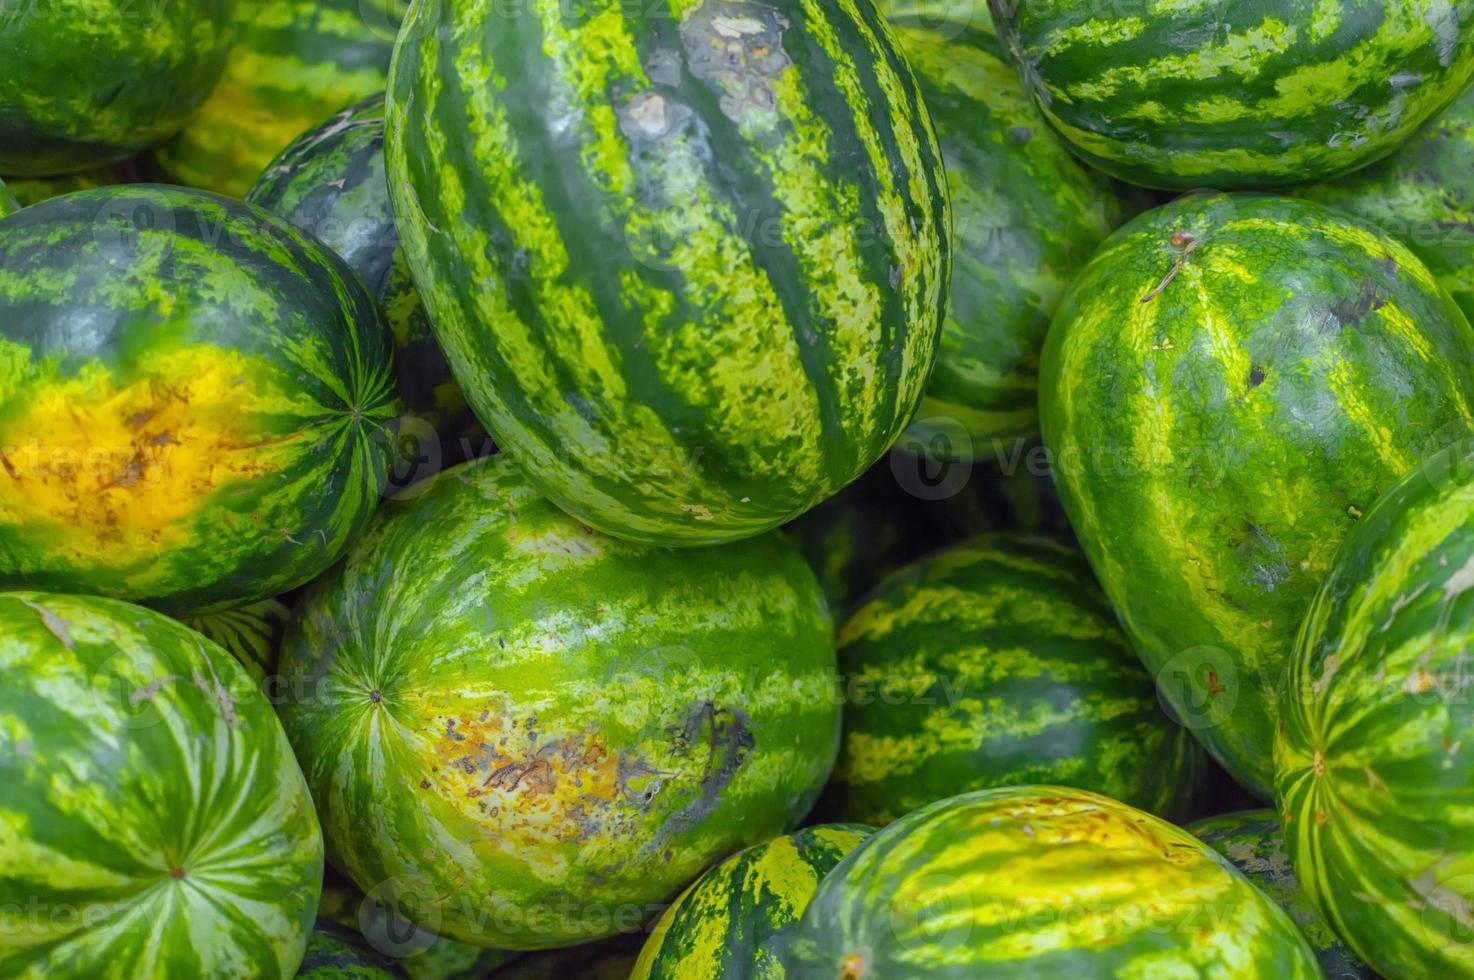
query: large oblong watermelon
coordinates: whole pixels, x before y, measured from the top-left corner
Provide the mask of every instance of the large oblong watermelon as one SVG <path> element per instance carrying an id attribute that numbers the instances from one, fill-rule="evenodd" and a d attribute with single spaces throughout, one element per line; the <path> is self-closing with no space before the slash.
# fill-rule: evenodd
<path id="1" fill-rule="evenodd" d="M 340 258 L 267 212 L 208 194 L 159 186 L 127 186 L 74 193 L 26 208 L 0 222 L 0 585 L 112 595 L 155 605 L 172 613 L 206 612 L 276 595 L 313 578 L 339 557 L 377 505 L 393 447 L 389 426 L 398 411 L 388 333 L 366 289 Z"/>
<path id="2" fill-rule="evenodd" d="M 450 469 L 405 499 L 386 502 L 342 564 L 310 586 L 289 629 L 281 660 L 282 716 L 321 809 L 332 863 L 389 909 L 433 933 L 487 946 L 524 950 L 570 945 L 628 929 L 717 858 L 790 829 L 807 813 L 827 777 L 839 742 L 839 713 L 831 621 L 816 579 L 796 550 L 774 534 L 712 550 L 671 550 L 624 542 L 584 528 L 541 497 L 509 459 L 500 456 Z"/>
<path id="3" fill-rule="evenodd" d="M 839 819 L 882 825 L 926 804 L 972 790 L 1035 783 L 1068 785 L 1105 794 L 1164 816 L 1179 816 L 1191 805 L 1207 766 L 1201 745 L 1161 710 L 1153 681 L 1124 639 L 1111 608 L 1078 550 L 1024 533 L 983 535 L 945 549 L 893 575 L 874 589 L 838 631 L 839 664 L 846 686 L 841 753 L 828 791 Z"/>
<path id="4" fill-rule="evenodd" d="M 711 868 L 686 889 L 651 928 L 629 980 L 728 980 L 732 978 L 781 978 L 787 942 L 822 878 L 850 851 L 873 832 L 873 828 L 852 824 L 824 824 L 808 827 L 741 851 Z"/>
<path id="5" fill-rule="evenodd" d="M 1145 0 L 1114 0 L 1106 5 L 1065 0 L 988 0 L 1024 82 L 1046 118 L 1087 163 L 1124 180 L 1158 188 L 1267 188 L 1340 176 L 1387 155 L 1464 90 L 1474 73 L 1474 3 L 1469 0 L 1371 0 L 1355 3 L 1302 0 L 1241 0 L 1163 4 Z"/>
<path id="6" fill-rule="evenodd" d="M 1328 922 L 1368 962 L 1387 978 L 1474 976 L 1474 945 L 1469 944 L 1470 909 L 1474 902 L 1474 750 L 1469 652 L 1474 639 L 1474 445 L 1466 441 L 1430 458 L 1379 500 L 1344 544 L 1304 619 L 1282 704 L 1282 722 L 1274 750 L 1276 790 L 1288 853 L 1300 883 Z"/>
<path id="7" fill-rule="evenodd" d="M 863 841 L 821 881 L 794 935 L 787 975 L 794 980 L 885 980 L 920 977 L 1078 980 L 1082 977 L 1227 977 L 1317 980 L 1322 976 L 1313 953 L 1288 916 L 1229 864 L 1186 831 L 1106 797 L 1061 787 L 1021 786 L 962 794 L 913 812 Z"/>
<path id="8" fill-rule="evenodd" d="M 323 872 L 323 842 L 308 790 L 275 713 L 230 655 L 185 626 L 152 611 L 115 600 L 24 592 L 0 593 L 0 901 L 0 975 L 8 977 L 80 977 L 126 980 L 145 977 L 291 977 L 301 960 L 315 914 Z"/>
<path id="9" fill-rule="evenodd" d="M 918 403 L 933 362 L 947 283 L 950 223 L 942 161 L 913 77 L 870 4 L 672 0 L 667 4 L 535 0 L 506 9 L 464 0 L 432 0 L 414 5 L 397 47 L 387 109 L 390 188 L 409 263 L 447 358 L 479 418 L 547 496 L 590 526 L 632 540 L 676 546 L 750 537 L 797 516 L 858 477 L 900 434 Z"/>
<path id="10" fill-rule="evenodd" d="M 487 452 L 487 438 L 465 401 L 431 331 L 428 316 L 411 279 L 399 242 L 385 176 L 383 96 L 380 92 L 352 106 L 297 139 L 269 165 L 245 199 L 283 217 L 332 248 L 362 277 L 384 313 L 394 337 L 396 380 L 408 416 L 400 420 L 399 435 L 406 454 L 404 474 L 395 473 L 395 483 L 407 483 L 449 465 Z"/>
<path id="11" fill-rule="evenodd" d="M 1071 287 L 1046 338 L 1041 375 L 1041 419 L 1063 503 L 1087 555 L 1127 633 L 1175 711 L 1240 782 L 1264 798 L 1273 784 L 1270 759 L 1276 710 L 1296 629 L 1339 544 L 1374 500 L 1426 454 L 1466 433 L 1474 422 L 1474 330 L 1421 262 L 1403 245 L 1357 219 L 1310 202 L 1256 195 L 1196 194 L 1143 214 L 1111 237 Z"/>
<path id="12" fill-rule="evenodd" d="M 0 9 L 0 174 L 34 176 L 65 174 L 100 167 L 123 159 L 174 134 L 206 98 L 218 80 L 235 37 L 234 14 L 247 0 L 82 0 L 23 2 Z"/>

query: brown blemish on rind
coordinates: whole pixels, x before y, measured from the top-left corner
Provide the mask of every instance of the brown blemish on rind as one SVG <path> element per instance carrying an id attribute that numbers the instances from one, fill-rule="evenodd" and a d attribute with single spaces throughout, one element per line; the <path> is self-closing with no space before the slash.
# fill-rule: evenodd
<path id="1" fill-rule="evenodd" d="M 787 18 L 775 8 L 765 4 L 707 0 L 686 16 L 679 29 L 689 69 L 695 77 L 710 84 L 720 92 L 719 106 L 725 115 L 738 124 L 746 123 L 754 112 L 771 112 L 777 104 L 771 83 L 791 67 L 792 62 L 782 47 L 783 32 L 790 26 Z"/>

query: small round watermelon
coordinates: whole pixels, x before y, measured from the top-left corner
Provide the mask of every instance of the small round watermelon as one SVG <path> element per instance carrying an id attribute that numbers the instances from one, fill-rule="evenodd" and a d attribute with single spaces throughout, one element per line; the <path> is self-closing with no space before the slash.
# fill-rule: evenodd
<path id="1" fill-rule="evenodd" d="M 544 494 L 581 522 L 628 540 L 681 547 L 734 541 L 779 526 L 835 494 L 878 460 L 910 422 L 934 362 L 950 267 L 950 215 L 941 156 L 912 74 L 870 4 L 688 0 L 667 6 L 595 0 L 570 5 L 548 0 L 502 6 L 462 0 L 415 3 L 398 42 L 388 96 L 386 145 L 390 191 L 407 259 L 441 346 L 477 416 Z"/>
<path id="2" fill-rule="evenodd" d="M 878 831 L 845 857 L 821 882 L 793 937 L 786 976 L 792 980 L 884 980 L 913 977 L 1076 979 L 1083 977 L 1246 977 L 1305 980 L 1322 977 L 1313 952 L 1287 915 L 1217 854 L 1184 830 L 1106 797 L 1062 787 L 1022 786 L 964 794 L 927 806 Z"/>
<path id="3" fill-rule="evenodd" d="M 830 771 L 838 744 L 839 713 L 831 621 L 817 582 L 797 550 L 773 534 L 715 550 L 670 550 L 620 541 L 585 528 L 545 500 L 509 459 L 499 456 L 447 470 L 407 498 L 387 502 L 340 566 L 310 586 L 289 628 L 281 659 L 282 717 L 321 809 L 331 858 L 360 888 L 426 931 L 479 945 L 528 950 L 582 943 L 634 926 L 714 860 L 790 829 L 808 812 Z"/>
<path id="4" fill-rule="evenodd" d="M 1158 3 L 1147 0 L 1114 0 L 1109 4 L 1038 0 L 988 0 L 1024 84 L 1051 125 L 1086 163 L 1121 179 L 1151 187 L 1247 189 L 1276 187 L 1345 175 L 1393 151 L 1463 91 L 1474 76 L 1474 6 L 1465 0 L 1371 0 L 1355 3 L 1270 0 Z"/>
<path id="5" fill-rule="evenodd" d="M 823 877 L 874 829 L 859 824 L 826 824 L 805 828 L 739 852 L 710 869 L 685 890 L 652 927 L 629 980 L 727 980 L 731 978 L 781 977 L 788 940 Z"/>
<path id="6" fill-rule="evenodd" d="M 1069 289 L 1046 339 L 1041 372 L 1042 428 L 1063 502 L 1079 540 L 1129 637 L 1174 710 L 1238 780 L 1264 800 L 1270 794 L 1276 705 L 1296 631 L 1337 547 L 1379 495 L 1426 456 L 1474 427 L 1474 330 L 1427 269 L 1405 246 L 1358 219 L 1311 202 L 1282 197 L 1204 193 L 1188 195 L 1136 218 L 1109 239 Z"/>
<path id="7" fill-rule="evenodd" d="M 383 96 L 380 92 L 352 106 L 294 141 L 266 170 L 245 199 L 285 218 L 335 251 L 359 274 L 375 297 L 394 335 L 396 378 L 407 415 L 398 422 L 404 471 L 395 473 L 395 482 L 404 485 L 456 462 L 489 454 L 488 438 L 470 410 L 431 331 L 429 319 L 410 276 L 398 238 L 384 170 Z"/>
<path id="8" fill-rule="evenodd" d="M 1233 812 L 1195 822 L 1185 828 L 1229 860 L 1265 894 L 1279 903 L 1295 922 L 1315 950 L 1327 980 L 1371 980 L 1377 976 L 1331 929 L 1315 910 L 1301 888 L 1285 852 L 1279 820 L 1272 809 Z"/>
<path id="9" fill-rule="evenodd" d="M 199 615 L 180 617 L 184 623 L 209 638 L 232 654 L 254 680 L 261 683 L 274 674 L 279 647 L 291 612 L 289 606 L 273 597 L 251 604 Z"/>
<path id="10" fill-rule="evenodd" d="M 1388 978 L 1474 976 L 1474 946 L 1470 942 L 1470 910 L 1474 903 L 1474 706 L 1471 700 L 1469 651 L 1474 639 L 1474 445 L 1466 441 L 1431 457 L 1379 500 L 1345 542 L 1304 619 L 1291 665 L 1274 752 L 1276 791 L 1289 856 L 1299 881 L 1328 923 L 1375 969 Z"/>
<path id="11" fill-rule="evenodd" d="M 266 211 L 205 193 L 139 184 L 80 192 L 28 207 L 0 223 L 0 586 L 104 594 L 147 603 L 174 614 L 208 612 L 270 597 L 309 581 L 337 559 L 377 506 L 394 445 L 390 424 L 398 413 L 389 334 L 364 286 L 340 258 Z"/>
<path id="12" fill-rule="evenodd" d="M 291 977 L 301 961 L 317 908 L 323 869 L 323 842 L 308 790 L 275 713 L 231 655 L 189 628 L 153 611 L 116 600 L 29 592 L 0 592 L 0 928 L 0 977 Z"/>
<path id="13" fill-rule="evenodd" d="M 970 790 L 1045 782 L 1100 792 L 1163 815 L 1178 817 L 1190 806 L 1206 769 L 1204 752 L 1195 739 L 1162 712 L 1153 683 L 1122 635 L 1111 608 L 1078 550 L 1027 534 L 1005 533 L 975 537 L 914 564 L 881 583 L 838 630 L 839 662 L 845 689 L 842 750 L 828 791 L 840 819 L 883 825 L 926 804 Z"/>
<path id="14" fill-rule="evenodd" d="M 186 126 L 154 152 L 155 164 L 174 181 L 236 197 L 245 196 L 265 167 L 294 139 L 360 99 L 384 91 L 394 39 L 407 4 L 404 0 L 238 0 L 239 39 L 230 53 L 218 85 Z"/>
<path id="15" fill-rule="evenodd" d="M 0 7 L 0 48 L 4 53 L 4 69 L 0 73 L 0 174 L 34 176 L 65 174 L 100 167 L 123 159 L 174 134 L 216 86 L 235 36 L 236 0 L 67 0 L 63 3 L 23 0 Z"/>
<path id="16" fill-rule="evenodd" d="M 333 930 L 318 928 L 309 937 L 304 958 L 296 976 L 301 980 L 397 980 L 406 976 L 392 961 L 374 952 L 352 938 Z"/>
<path id="17" fill-rule="evenodd" d="M 935 369 L 908 437 L 942 459 L 983 459 L 999 444 L 1037 437 L 1037 373 L 1039 352 L 1052 314 L 1067 284 L 1126 215 L 1107 178 L 1084 167 L 1058 141 L 1023 90 L 988 20 L 986 8 L 979 5 L 971 26 L 918 13 L 896 15 L 892 21 L 899 45 L 916 73 L 923 98 L 933 120 L 946 170 L 954 217 L 954 255 L 949 298 Z"/>

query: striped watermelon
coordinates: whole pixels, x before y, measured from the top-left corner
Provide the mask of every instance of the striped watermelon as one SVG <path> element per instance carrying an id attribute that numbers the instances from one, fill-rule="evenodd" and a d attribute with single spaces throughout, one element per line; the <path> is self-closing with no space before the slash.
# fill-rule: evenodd
<path id="1" fill-rule="evenodd" d="M 303 960 L 297 976 L 300 980 L 395 980 L 404 976 L 392 962 L 346 936 L 319 928 L 310 935 Z"/>
<path id="2" fill-rule="evenodd" d="M 749 537 L 801 514 L 857 477 L 897 438 L 918 403 L 935 355 L 949 265 L 949 216 L 941 160 L 913 79 L 869 2 L 670 0 L 669 5 L 531 0 L 509 9 L 473 0 L 416 3 L 397 48 L 387 107 L 390 187 L 407 256 L 445 353 L 478 416 L 553 502 L 596 528 L 635 541 L 692 546 Z"/>
<path id="3" fill-rule="evenodd" d="M 1265 809 L 1230 813 L 1195 822 L 1186 828 L 1236 866 L 1265 894 L 1280 904 L 1313 946 L 1327 980 L 1368 980 L 1377 976 L 1335 934 L 1315 911 L 1300 887 L 1285 851 L 1279 822 L 1274 810 Z"/>
<path id="4" fill-rule="evenodd" d="M 298 136 L 324 122 L 347 105 L 384 90 L 394 38 L 407 3 L 403 0 L 238 0 L 240 39 L 232 50 L 219 83 L 186 127 L 154 153 L 157 166 L 174 181 L 236 197 L 245 195 L 266 165 Z"/>
<path id="5" fill-rule="evenodd" d="M 20 209 L 21 205 L 4 181 L 0 179 L 0 218 Z"/>
<path id="6" fill-rule="evenodd" d="M 1070 288 L 1046 341 L 1041 372 L 1042 423 L 1066 511 L 1129 636 L 1174 709 L 1237 779 L 1262 797 L 1269 795 L 1275 707 L 1297 626 L 1339 543 L 1380 493 L 1428 453 L 1467 432 L 1474 418 L 1474 331 L 1420 261 L 1401 244 L 1354 219 L 1312 203 L 1277 197 L 1199 193 L 1140 216 L 1111 238 Z"/>
<path id="7" fill-rule="evenodd" d="M 236 32 L 231 18 L 236 5 L 232 0 L 69 0 L 57 2 L 16 2 L 0 7 L 0 48 L 4 53 L 4 70 L 0 72 L 0 175 L 44 176 L 77 172 L 119 161 L 174 134 L 208 95 L 220 76 Z"/>
<path id="8" fill-rule="evenodd" d="M 840 818 L 882 825 L 926 804 L 970 790 L 1045 782 L 1091 789 L 1163 815 L 1181 815 L 1191 803 L 1205 769 L 1203 751 L 1191 735 L 1161 712 L 1153 682 L 1123 638 L 1112 610 L 1078 551 L 1041 538 L 1006 532 L 973 538 L 909 567 L 882 583 L 841 627 L 838 636 L 840 670 L 846 686 L 841 754 L 829 789 Z"/>
<path id="9" fill-rule="evenodd" d="M 291 611 L 286 604 L 274 597 L 251 604 L 199 615 L 182 617 L 182 621 L 231 653 L 253 679 L 259 683 L 274 675 L 278 651 Z"/>
<path id="10" fill-rule="evenodd" d="M 1389 978 L 1474 976 L 1474 945 L 1469 944 L 1470 911 L 1474 898 L 1474 758 L 1474 706 L 1469 697 L 1469 649 L 1474 630 L 1474 450 L 1467 440 L 1431 458 L 1382 497 L 1344 544 L 1305 618 L 1293 658 L 1275 747 L 1276 795 L 1285 828 L 1286 848 L 1302 885 L 1326 919 L 1363 959 Z"/>
<path id="11" fill-rule="evenodd" d="M 882 829 L 850 853 L 821 883 L 795 934 L 788 977 L 830 980 L 884 980 L 924 976 L 969 978 L 1194 977 L 1320 978 L 1315 956 L 1288 916 L 1217 855 L 1183 829 L 1102 796 L 1061 787 L 1025 786 L 966 793 L 925 807 Z"/>
<path id="12" fill-rule="evenodd" d="M 290 977 L 301 961 L 316 909 L 323 868 L 323 843 L 306 785 L 272 708 L 226 651 L 165 616 L 115 600 L 11 591 L 0 598 L 0 861 L 0 977 L 93 977 L 108 980 L 154 977 Z"/>
<path id="13" fill-rule="evenodd" d="M 173 613 L 206 612 L 279 594 L 317 575 L 338 558 L 376 506 L 392 449 L 386 426 L 397 412 L 388 335 L 366 290 L 341 260 L 282 221 L 249 205 L 182 189 L 142 185 L 81 192 L 27 207 L 0 226 L 0 585 L 105 594 L 148 602 Z"/>
<path id="14" fill-rule="evenodd" d="M 1037 437 L 1037 359 L 1050 318 L 1064 290 L 1103 239 L 1125 218 L 1124 209 L 1105 178 L 1079 164 L 1051 133 L 1020 84 L 981 6 L 973 27 L 911 15 L 894 20 L 898 41 L 917 75 L 923 97 L 935 123 L 953 205 L 955 250 L 949 300 L 935 369 L 909 436 L 939 458 L 983 459 L 996 442 Z"/>
<path id="15" fill-rule="evenodd" d="M 731 856 L 703 874 L 665 912 L 654 925 L 628 980 L 727 980 L 731 978 L 782 977 L 786 943 L 823 877 L 874 829 L 856 824 L 828 824 L 806 828 L 755 846 Z"/>
<path id="16" fill-rule="evenodd" d="M 282 655 L 283 719 L 319 803 L 334 864 L 388 907 L 429 931 L 479 945 L 532 950 L 592 940 L 632 926 L 716 858 L 787 830 L 809 810 L 833 764 L 839 724 L 831 622 L 815 578 L 796 551 L 773 535 L 714 551 L 678 552 L 622 542 L 585 529 L 544 500 L 508 459 L 498 456 L 447 471 L 407 499 L 387 503 L 338 569 L 311 585 L 289 630 Z"/>
<path id="17" fill-rule="evenodd" d="M 1474 88 L 1459 97 L 1448 109 L 1391 156 L 1348 177 L 1295 189 L 1292 193 L 1354 213 L 1403 241 L 1421 258 L 1470 319 L 1474 317 Z"/>
<path id="18" fill-rule="evenodd" d="M 146 181 L 144 170 L 136 157 L 107 167 L 59 176 L 35 177 L 5 176 L 5 182 L 18 202 L 23 207 L 79 190 L 86 190 L 123 183 L 137 183 Z"/>
<path id="19" fill-rule="evenodd" d="M 1184 189 L 1197 187 L 1242 188 L 1278 186 L 1346 174 L 1389 153 L 1464 90 L 1474 72 L 1474 4 L 1466 0 L 1378 0 L 1362 3 L 1261 0 L 1159 4 L 1141 0 L 1118 0 L 1107 6 L 1060 0 L 988 0 L 1025 83 L 1051 124 L 1086 162 L 1119 178 L 1153 187 Z"/>
<path id="20" fill-rule="evenodd" d="M 945 507 L 953 526 L 960 530 L 957 537 L 994 530 L 1024 530 L 1071 544 L 1077 543 L 1065 514 L 1053 479 L 1050 455 L 1046 447 L 1036 441 L 1020 441 L 992 461 L 981 461 L 969 471 L 965 491 L 945 498 Z"/>
<path id="21" fill-rule="evenodd" d="M 426 475 L 446 464 L 483 454 L 487 437 L 467 405 L 432 334 L 428 316 L 414 286 L 399 245 L 384 170 L 383 96 L 380 92 L 356 104 L 294 141 L 267 169 L 245 200 L 282 216 L 331 247 L 363 278 L 387 318 L 395 339 L 395 364 L 399 390 L 409 416 L 400 420 L 399 433 L 408 455 L 406 473 L 396 473 L 396 482 L 407 484 L 411 475 Z"/>

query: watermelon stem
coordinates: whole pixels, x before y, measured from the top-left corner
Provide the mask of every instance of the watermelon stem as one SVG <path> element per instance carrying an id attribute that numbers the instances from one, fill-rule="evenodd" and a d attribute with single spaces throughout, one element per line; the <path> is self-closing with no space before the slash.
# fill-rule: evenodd
<path id="1" fill-rule="evenodd" d="M 1158 296 L 1173 281 L 1184 265 L 1188 257 L 1200 244 L 1200 240 L 1190 233 L 1186 232 L 1178 232 L 1173 234 L 1170 241 L 1173 247 L 1179 251 L 1179 256 L 1170 270 L 1154 289 L 1140 299 L 1142 303 L 1149 302 Z"/>

